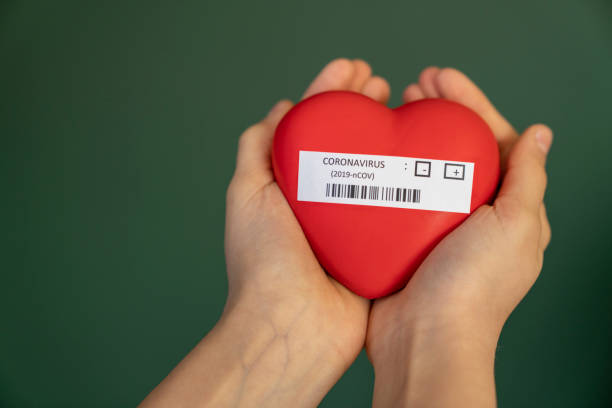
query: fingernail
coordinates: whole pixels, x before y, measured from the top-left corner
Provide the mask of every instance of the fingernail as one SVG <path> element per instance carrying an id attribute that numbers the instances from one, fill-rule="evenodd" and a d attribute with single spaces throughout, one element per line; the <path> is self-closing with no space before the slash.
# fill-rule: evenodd
<path id="1" fill-rule="evenodd" d="M 353 68 L 353 62 L 346 58 L 337 58 L 327 65 L 324 70 L 326 74 L 337 75 L 343 74 L 345 72 Z"/>
<path id="2" fill-rule="evenodd" d="M 535 137 L 538 145 L 545 154 L 547 154 L 549 150 L 552 143 L 552 137 L 553 139 L 552 131 L 547 127 L 541 127 L 536 133 Z"/>

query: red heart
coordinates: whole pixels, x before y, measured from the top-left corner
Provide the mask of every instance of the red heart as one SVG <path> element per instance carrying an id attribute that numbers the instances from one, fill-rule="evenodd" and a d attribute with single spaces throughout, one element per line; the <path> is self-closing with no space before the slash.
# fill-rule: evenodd
<path id="1" fill-rule="evenodd" d="M 489 127 L 476 113 L 459 104 L 441 99 L 426 99 L 390 109 L 375 101 L 358 93 L 343 91 L 330 91 L 307 98 L 293 107 L 278 125 L 274 140 L 272 155 L 275 177 L 320 263 L 330 275 L 357 294 L 371 299 L 387 295 L 402 288 L 426 256 L 441 239 L 466 219 L 469 214 L 463 213 L 377 206 L 298 201 L 298 176 L 300 151 L 305 151 L 394 156 L 474 163 L 474 168 L 470 212 L 492 199 L 499 179 L 499 156 L 497 143 Z"/>

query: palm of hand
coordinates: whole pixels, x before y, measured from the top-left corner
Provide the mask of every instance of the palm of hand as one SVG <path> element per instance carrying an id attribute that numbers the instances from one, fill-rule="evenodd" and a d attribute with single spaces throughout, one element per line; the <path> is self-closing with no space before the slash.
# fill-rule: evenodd
<path id="1" fill-rule="evenodd" d="M 466 317 L 478 320 L 479 326 L 490 327 L 493 335 L 502 329 L 499 323 L 504 321 L 536 278 L 540 265 L 533 261 L 536 257 L 517 257 L 516 253 L 523 253 L 533 247 L 531 240 L 518 240 L 519 235 L 504 226 L 504 216 L 499 215 L 499 207 L 483 206 L 437 245 L 423 263 L 405 288 L 401 291 L 384 299 L 375 301 L 372 307 L 368 332 L 368 351 L 374 360 L 380 350 L 393 342 L 394 337 L 414 320 L 429 321 L 428 328 L 464 321 Z M 534 230 L 520 235 L 538 237 L 535 223 L 526 227 Z M 525 279 L 508 280 L 507 275 L 525 273 Z M 494 298 L 501 301 L 492 302 Z"/>
<path id="2" fill-rule="evenodd" d="M 290 102 L 282 102 L 272 110 L 264 121 L 248 129 L 241 137 L 236 172 L 228 190 L 226 230 L 226 254 L 229 284 L 229 295 L 226 307 L 239 307 L 249 309 L 261 316 L 270 316 L 269 324 L 278 332 L 286 333 L 290 328 L 307 336 L 317 336 L 338 351 L 347 367 L 363 347 L 367 325 L 369 301 L 354 294 L 325 273 L 319 264 L 279 187 L 274 181 L 270 161 L 270 151 L 274 130 L 278 122 L 291 106 Z M 388 85 L 381 78 L 372 77 L 370 67 L 362 61 L 351 61 L 340 59 L 327 65 L 306 91 L 305 96 L 329 90 L 356 90 L 384 103 L 388 97 Z"/>
<path id="3" fill-rule="evenodd" d="M 541 198 L 533 200 L 537 211 L 532 211 L 516 198 L 516 190 L 520 189 L 516 169 L 513 174 L 507 173 L 499 195 L 494 204 L 481 206 L 462 224 L 440 242 L 428 256 L 404 289 L 397 293 L 373 303 L 368 328 L 367 351 L 373 361 L 401 337 L 401 332 L 418 318 L 429 329 L 464 322 L 468 319 L 480 326 L 486 328 L 493 337 L 497 335 L 508 316 L 537 278 L 542 264 L 542 254 L 550 239 L 550 230 Z M 433 68 L 423 72 L 419 89 L 427 89 L 430 97 L 446 97 L 471 107 L 487 121 L 497 138 L 502 152 L 502 165 L 509 169 L 518 159 L 507 155 L 519 136 L 467 77 L 455 70 L 440 70 Z M 409 87 L 405 95 L 407 102 L 426 96 Z M 536 168 L 534 184 L 540 184 L 541 172 Z"/>
<path id="4" fill-rule="evenodd" d="M 349 350 L 348 360 L 355 358 L 352 354 L 362 346 L 367 322 L 368 302 L 350 292 L 327 275 L 320 266 L 280 189 L 274 181 L 257 190 L 244 201 L 237 200 L 228 208 L 227 241 L 228 274 L 230 281 L 230 298 L 252 299 L 254 304 L 268 309 L 283 311 L 275 313 L 272 325 L 282 330 L 299 320 L 298 324 L 321 333 L 329 333 L 333 330 L 330 341 L 338 351 Z M 229 215 L 235 211 L 241 215 L 234 216 Z"/>

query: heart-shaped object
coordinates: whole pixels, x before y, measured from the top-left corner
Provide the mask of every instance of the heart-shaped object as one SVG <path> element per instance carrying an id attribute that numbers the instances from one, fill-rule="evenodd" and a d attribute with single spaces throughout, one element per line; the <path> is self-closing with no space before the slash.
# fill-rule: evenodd
<path id="1" fill-rule="evenodd" d="M 424 99 L 391 109 L 361 94 L 345 91 L 329 91 L 312 96 L 295 105 L 280 122 L 275 133 L 272 156 L 275 177 L 320 263 L 329 274 L 356 294 L 372 299 L 387 295 L 402 288 L 435 245 L 481 205 L 490 201 L 495 193 L 499 178 L 499 155 L 497 143 L 489 127 L 475 112 L 459 104 L 443 99 Z"/>

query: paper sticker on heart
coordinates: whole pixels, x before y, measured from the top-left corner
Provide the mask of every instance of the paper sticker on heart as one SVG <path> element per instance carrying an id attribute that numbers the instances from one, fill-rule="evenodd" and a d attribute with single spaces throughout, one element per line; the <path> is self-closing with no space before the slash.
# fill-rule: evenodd
<path id="1" fill-rule="evenodd" d="M 402 288 L 435 245 L 479 207 L 492 199 L 499 179 L 499 156 L 497 143 L 488 125 L 473 111 L 459 104 L 441 99 L 427 99 L 410 103 L 391 109 L 358 93 L 343 91 L 330 91 L 313 96 L 295 105 L 278 124 L 274 140 L 272 155 L 275 177 L 320 263 L 329 274 L 356 294 L 372 299 L 390 294 Z"/>

